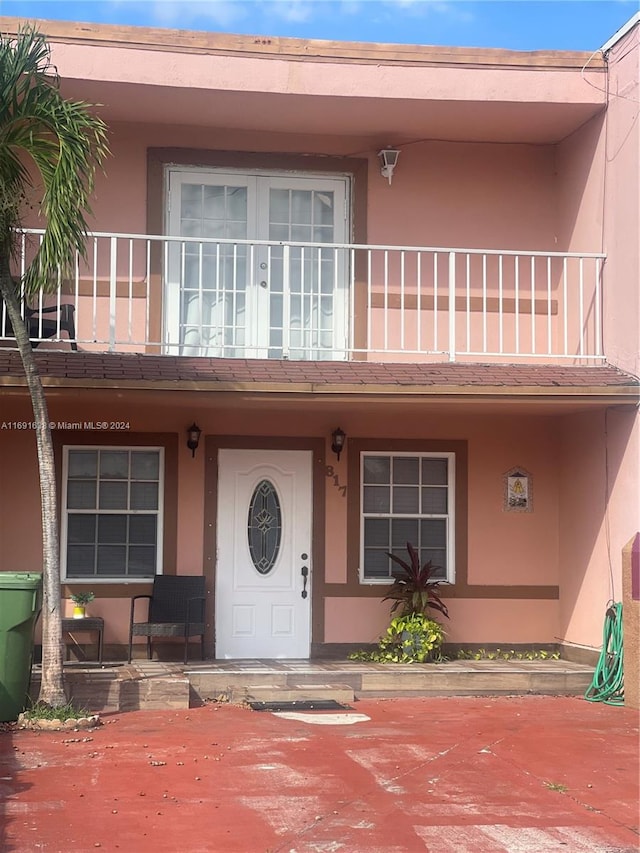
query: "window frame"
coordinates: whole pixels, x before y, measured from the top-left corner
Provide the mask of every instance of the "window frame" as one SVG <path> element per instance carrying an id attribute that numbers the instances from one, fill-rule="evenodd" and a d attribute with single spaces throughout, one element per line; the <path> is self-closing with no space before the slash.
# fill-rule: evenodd
<path id="1" fill-rule="evenodd" d="M 160 445 L 142 445 L 128 444 L 122 445 L 75 444 L 62 446 L 62 458 L 60 560 L 61 582 L 69 584 L 137 584 L 151 582 L 155 576 L 163 573 L 164 531 L 164 506 L 166 473 L 165 468 L 165 447 Z M 157 520 L 156 529 L 156 562 L 154 574 L 141 576 L 127 575 L 111 575 L 102 577 L 95 574 L 91 575 L 71 576 L 67 574 L 68 542 L 68 526 L 69 510 L 67 506 L 69 458 L 69 452 L 74 450 L 85 451 L 112 451 L 157 452 L 159 460 L 158 495 L 158 506 L 156 510 L 101 510 L 97 508 L 93 510 L 81 510 L 80 515 L 93 513 L 98 516 L 102 514 L 149 515 L 155 514 Z M 130 477 L 127 482 L 131 482 Z"/>
<path id="2" fill-rule="evenodd" d="M 443 583 L 454 584 L 456 578 L 456 453 L 452 451 L 424 451 L 369 449 L 359 451 L 359 566 L 358 573 L 360 586 L 388 586 L 395 580 L 391 574 L 385 578 L 369 578 L 365 576 L 364 561 L 365 543 L 364 539 L 366 518 L 378 517 L 383 518 L 414 518 L 418 519 L 441 518 L 446 519 L 446 543 L 447 569 L 445 577 L 441 579 Z M 411 457 L 420 459 L 447 459 L 447 514 L 406 514 L 389 512 L 385 513 L 364 513 L 364 458 L 373 456 L 390 458 Z"/>

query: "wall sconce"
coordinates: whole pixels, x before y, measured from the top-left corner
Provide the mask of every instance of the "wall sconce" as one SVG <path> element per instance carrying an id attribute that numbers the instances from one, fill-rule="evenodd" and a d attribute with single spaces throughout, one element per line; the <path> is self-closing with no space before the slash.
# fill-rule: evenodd
<path id="1" fill-rule="evenodd" d="M 345 444 L 346 434 L 342 429 L 338 428 L 332 432 L 332 440 L 331 449 L 336 455 L 339 462 L 340 456 Z"/>
<path id="2" fill-rule="evenodd" d="M 192 458 L 195 457 L 195 452 L 198 447 L 201 434 L 201 430 L 194 422 L 187 430 L 188 439 L 187 442 L 187 447 L 191 450 L 192 454 Z"/>
<path id="3" fill-rule="evenodd" d="M 381 150 L 378 154 L 381 162 L 381 175 L 387 178 L 389 185 L 391 185 L 393 173 L 398 161 L 400 150 L 390 148 Z"/>

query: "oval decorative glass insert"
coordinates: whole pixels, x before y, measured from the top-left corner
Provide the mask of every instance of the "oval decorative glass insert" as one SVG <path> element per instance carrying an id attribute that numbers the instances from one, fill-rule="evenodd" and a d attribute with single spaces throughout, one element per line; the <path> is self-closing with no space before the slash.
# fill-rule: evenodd
<path id="1" fill-rule="evenodd" d="M 248 516 L 248 542 L 251 558 L 256 569 L 261 575 L 266 575 L 273 569 L 280 549 L 282 526 L 282 516 L 280 504 L 276 490 L 273 484 L 265 479 L 258 484 L 250 500 Z"/>

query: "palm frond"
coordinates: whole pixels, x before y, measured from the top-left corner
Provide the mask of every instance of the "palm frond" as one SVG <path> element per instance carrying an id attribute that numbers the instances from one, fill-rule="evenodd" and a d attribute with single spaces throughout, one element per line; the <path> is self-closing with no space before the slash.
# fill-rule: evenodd
<path id="1" fill-rule="evenodd" d="M 40 211 L 46 222 L 45 234 L 24 277 L 23 286 L 26 294 L 57 286 L 58 276 L 73 266 L 77 253 L 85 256 L 86 218 L 91 212 L 90 201 L 96 169 L 101 167 L 109 152 L 105 123 L 91 111 L 91 104 L 65 100 L 60 93 L 58 77 L 51 64 L 49 47 L 43 37 L 27 24 L 14 38 L 0 37 L 0 216 L 1 242 L 8 229 L 19 225 L 20 209 L 15 191 L 31 184 L 31 176 L 24 159 L 32 161 L 43 189 Z"/>

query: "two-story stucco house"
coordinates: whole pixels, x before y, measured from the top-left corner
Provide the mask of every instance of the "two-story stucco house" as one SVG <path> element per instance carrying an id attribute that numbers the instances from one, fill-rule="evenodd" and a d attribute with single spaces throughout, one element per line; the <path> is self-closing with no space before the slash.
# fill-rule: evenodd
<path id="1" fill-rule="evenodd" d="M 537 52 L 255 38 L 193 32 L 42 22 L 66 95 L 95 103 L 109 127 L 112 155 L 97 183 L 87 257 L 47 303 L 74 307 L 46 315 L 56 328 L 30 323 L 54 427 L 61 508 L 61 559 L 64 588 L 94 590 L 93 614 L 104 617 L 107 648 L 125 652 L 131 595 L 148 592 L 155 573 L 204 574 L 208 587 L 206 651 L 217 658 L 303 658 L 336 655 L 375 641 L 389 620 L 389 602 L 381 603 L 393 569 L 387 552 L 403 553 L 408 540 L 439 567 L 451 618 L 445 627 L 450 644 L 561 644 L 566 655 L 599 648 L 607 603 L 622 596 L 622 549 L 639 529 L 640 387 L 638 17 L 599 53 Z M 41 560 L 36 453 L 29 399 L 18 355 L 7 336 L 0 343 L 0 570 L 40 570 Z M 39 222 L 27 221 L 23 256 L 32 252 Z M 20 21 L 4 17 L 2 30 L 15 33 Z"/>

